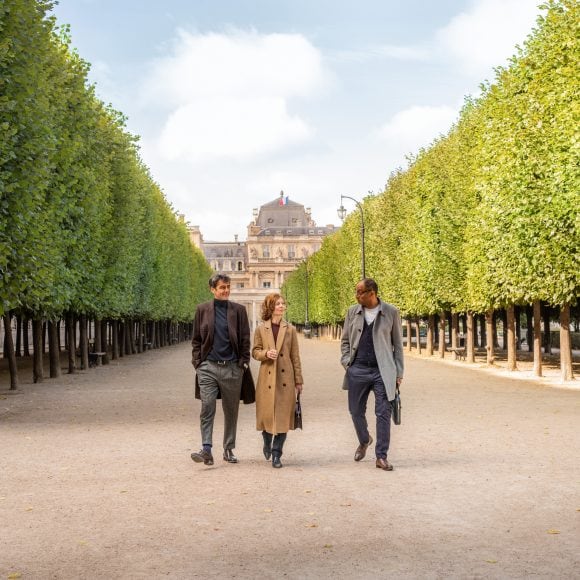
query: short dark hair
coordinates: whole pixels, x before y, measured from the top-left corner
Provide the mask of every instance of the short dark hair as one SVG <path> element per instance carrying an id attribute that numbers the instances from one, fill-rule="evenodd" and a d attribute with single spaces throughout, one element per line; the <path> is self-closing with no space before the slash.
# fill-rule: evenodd
<path id="1" fill-rule="evenodd" d="M 209 280 L 209 287 L 215 289 L 220 281 L 222 281 L 226 283 L 227 284 L 231 283 L 231 279 L 228 275 L 221 273 L 215 273 Z"/>
<path id="2" fill-rule="evenodd" d="M 378 295 L 378 286 L 375 280 L 371 278 L 365 278 L 360 281 L 363 283 L 365 290 L 370 291 L 374 291 L 376 295 L 377 293 Z"/>

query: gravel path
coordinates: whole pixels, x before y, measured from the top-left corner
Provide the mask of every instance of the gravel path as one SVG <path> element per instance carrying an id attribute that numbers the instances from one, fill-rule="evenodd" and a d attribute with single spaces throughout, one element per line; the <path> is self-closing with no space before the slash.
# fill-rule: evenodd
<path id="1" fill-rule="evenodd" d="M 347 410 L 338 358 L 338 342 L 301 341 L 305 379 L 303 401 L 305 430 L 289 433 L 283 469 L 274 471 L 261 454 L 261 436 L 254 428 L 254 405 L 241 407 L 235 466 L 223 462 L 218 448 L 213 468 L 191 462 L 190 453 L 199 447 L 199 402 L 194 400 L 189 346 L 185 344 L 122 359 L 119 363 L 36 385 L 24 384 L 19 395 L 0 390 L 0 578 L 69 579 L 150 578 L 571 578 L 580 576 L 580 391 L 491 375 L 451 364 L 409 356 L 403 392 L 403 425 L 392 427 L 392 474 L 376 469 L 371 452 L 361 464 L 352 460 L 357 443 Z M 222 441 L 221 413 L 218 409 L 214 440 Z"/>

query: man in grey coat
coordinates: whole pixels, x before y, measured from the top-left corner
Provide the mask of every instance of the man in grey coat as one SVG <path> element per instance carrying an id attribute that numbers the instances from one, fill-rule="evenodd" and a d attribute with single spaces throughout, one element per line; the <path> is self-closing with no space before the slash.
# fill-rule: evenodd
<path id="1" fill-rule="evenodd" d="M 394 468 L 387 458 L 390 443 L 391 403 L 395 397 L 396 387 L 400 385 L 403 379 L 404 365 L 401 320 L 398 310 L 394 306 L 379 300 L 377 283 L 372 278 L 365 278 L 356 284 L 356 297 L 358 304 L 349 308 L 345 320 L 341 342 L 341 363 L 346 371 L 343 388 L 348 390 L 349 411 L 351 415 L 359 442 L 354 458 L 357 462 L 363 459 L 369 446 L 373 440 L 369 433 L 366 417 L 367 402 L 370 392 L 374 391 L 376 422 L 376 467 L 390 472 Z"/>

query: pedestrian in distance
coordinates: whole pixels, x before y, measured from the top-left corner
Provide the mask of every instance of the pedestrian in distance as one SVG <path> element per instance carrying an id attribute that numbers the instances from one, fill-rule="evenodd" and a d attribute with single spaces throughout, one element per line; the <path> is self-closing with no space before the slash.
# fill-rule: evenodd
<path id="1" fill-rule="evenodd" d="M 202 447 L 199 452 L 192 453 L 191 458 L 195 462 L 213 466 L 214 460 L 212 452 L 213 430 L 217 399 L 221 397 L 224 416 L 223 459 L 229 463 L 237 463 L 238 459 L 233 452 L 236 442 L 237 423 L 240 398 L 246 403 L 253 403 L 255 399 L 254 382 L 249 368 L 250 354 L 250 331 L 247 313 L 244 306 L 230 301 L 230 277 L 224 274 L 217 273 L 210 278 L 208 285 L 215 299 L 198 305 L 194 319 L 192 345 L 192 363 L 196 372 L 195 397 L 201 400 L 200 424 Z"/>
<path id="2" fill-rule="evenodd" d="M 279 294 L 273 293 L 266 296 L 262 305 L 262 322 L 255 330 L 252 357 L 261 363 L 256 388 L 256 428 L 263 433 L 263 452 L 267 461 L 271 459 L 273 468 L 282 468 L 281 458 L 288 431 L 294 430 L 294 414 L 297 395 L 303 391 L 303 380 L 296 328 L 283 318 L 286 310 L 285 299 Z"/>
<path id="3" fill-rule="evenodd" d="M 378 296 L 378 285 L 372 278 L 366 278 L 357 283 L 355 293 L 358 304 L 349 308 L 345 319 L 341 341 L 341 363 L 346 372 L 342 388 L 348 390 L 348 405 L 359 444 L 354 456 L 355 461 L 361 461 L 373 440 L 369 432 L 366 416 L 367 401 L 372 390 L 375 398 L 376 434 L 375 454 L 376 458 L 376 467 L 390 472 L 394 468 L 387 458 L 390 444 L 390 434 L 392 407 L 391 403 L 395 398 L 396 388 L 403 381 L 404 365 L 401 319 L 398 310 L 392 305 L 382 301 Z"/>

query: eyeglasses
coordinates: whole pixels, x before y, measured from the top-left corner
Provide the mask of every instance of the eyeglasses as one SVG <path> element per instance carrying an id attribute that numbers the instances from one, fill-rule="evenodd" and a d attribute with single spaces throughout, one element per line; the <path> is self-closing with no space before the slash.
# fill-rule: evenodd
<path id="1" fill-rule="evenodd" d="M 360 296 L 365 294 L 371 291 L 367 289 L 365 290 L 358 290 L 358 288 L 355 292 L 355 293 L 356 296 Z"/>

